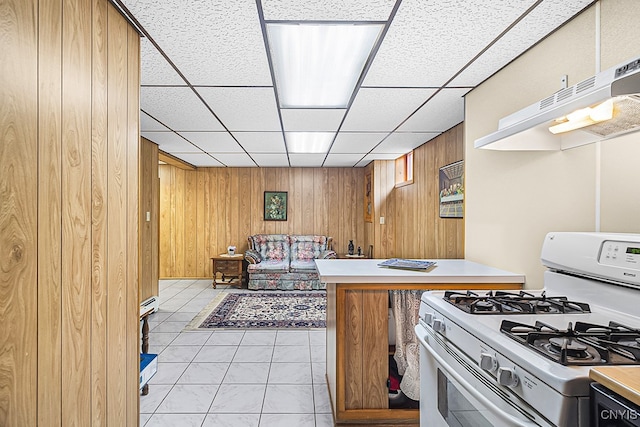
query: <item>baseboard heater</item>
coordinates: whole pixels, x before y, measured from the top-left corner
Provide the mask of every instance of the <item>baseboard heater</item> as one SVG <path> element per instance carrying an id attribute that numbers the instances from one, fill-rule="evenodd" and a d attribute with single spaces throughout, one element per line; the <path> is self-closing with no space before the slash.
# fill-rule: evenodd
<path id="1" fill-rule="evenodd" d="M 150 313 L 158 311 L 159 307 L 159 300 L 158 296 L 153 296 L 140 303 L 140 316 L 142 316 L 147 313 Z"/>

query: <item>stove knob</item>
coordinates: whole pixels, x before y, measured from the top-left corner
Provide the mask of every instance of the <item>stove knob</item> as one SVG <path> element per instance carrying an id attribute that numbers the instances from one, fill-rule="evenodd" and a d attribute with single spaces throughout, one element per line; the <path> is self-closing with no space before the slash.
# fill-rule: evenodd
<path id="1" fill-rule="evenodd" d="M 519 378 L 515 372 L 515 368 L 507 368 L 499 367 L 497 373 L 497 380 L 499 384 L 505 386 L 513 388 L 517 386 L 519 382 Z"/>
<path id="2" fill-rule="evenodd" d="M 433 320 L 433 313 L 425 313 L 423 317 L 425 323 L 431 325 L 431 324 Z"/>
<path id="3" fill-rule="evenodd" d="M 432 328 L 437 332 L 444 333 L 446 328 L 444 323 L 442 319 L 434 319 L 433 321 Z"/>
<path id="4" fill-rule="evenodd" d="M 487 353 L 481 353 L 480 358 L 480 367 L 484 370 L 493 372 L 494 371 L 498 368 L 498 362 L 495 356 L 492 355 Z"/>

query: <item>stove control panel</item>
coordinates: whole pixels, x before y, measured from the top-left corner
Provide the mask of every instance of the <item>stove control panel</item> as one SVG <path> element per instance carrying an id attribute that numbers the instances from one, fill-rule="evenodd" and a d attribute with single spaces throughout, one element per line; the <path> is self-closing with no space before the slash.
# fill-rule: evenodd
<path id="1" fill-rule="evenodd" d="M 640 267 L 640 243 L 632 244 L 628 242 L 612 241 L 605 241 L 602 246 L 602 250 L 600 254 L 599 260 L 600 264 L 623 267 L 639 269 Z"/>

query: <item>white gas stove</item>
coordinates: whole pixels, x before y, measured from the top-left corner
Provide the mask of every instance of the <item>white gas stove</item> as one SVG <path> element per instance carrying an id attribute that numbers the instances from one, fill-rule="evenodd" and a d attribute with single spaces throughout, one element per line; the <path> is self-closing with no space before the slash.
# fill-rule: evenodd
<path id="1" fill-rule="evenodd" d="M 610 364 L 625 365 L 640 364 L 640 235 L 591 233 L 549 233 L 545 238 L 541 258 L 546 267 L 543 290 L 503 293 L 428 292 L 423 295 L 420 310 L 420 321 L 415 330 L 421 345 L 421 426 L 589 426 L 590 367 Z"/>

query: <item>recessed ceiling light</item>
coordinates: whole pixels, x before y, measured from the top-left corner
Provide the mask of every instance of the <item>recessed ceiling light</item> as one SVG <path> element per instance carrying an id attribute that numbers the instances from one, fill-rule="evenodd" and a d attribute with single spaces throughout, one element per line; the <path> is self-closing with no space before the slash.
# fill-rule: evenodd
<path id="1" fill-rule="evenodd" d="M 312 153 L 326 153 L 332 141 L 335 134 L 331 132 L 285 132 L 285 136 L 287 144 L 288 150 L 291 153 L 301 153 L 305 154 Z"/>
<path id="2" fill-rule="evenodd" d="M 283 108 L 316 107 L 325 108 L 346 108 L 368 58 L 383 28 L 383 24 L 359 23 L 282 23 L 267 23 L 267 33 L 280 105 Z"/>

